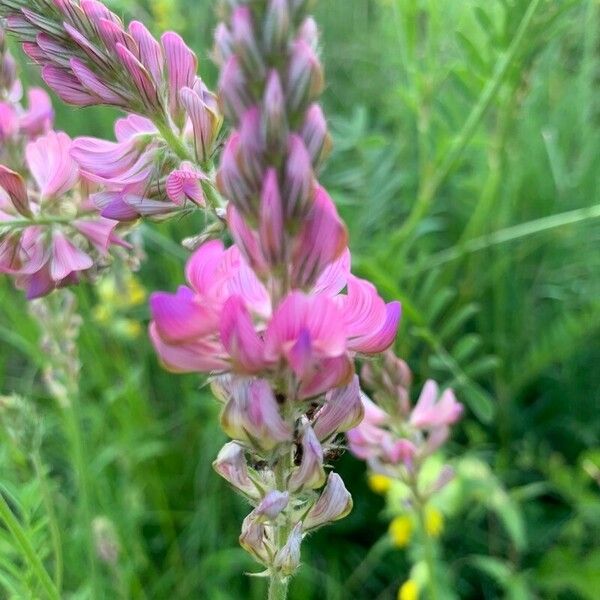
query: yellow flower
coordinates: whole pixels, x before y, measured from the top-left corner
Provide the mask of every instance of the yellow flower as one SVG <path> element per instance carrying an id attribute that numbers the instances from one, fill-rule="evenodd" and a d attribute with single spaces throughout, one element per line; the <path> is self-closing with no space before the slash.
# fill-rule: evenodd
<path id="1" fill-rule="evenodd" d="M 425 514 L 425 527 L 427 535 L 433 538 L 439 537 L 443 530 L 444 526 L 444 518 L 441 512 L 437 509 L 433 507 L 427 507 Z"/>
<path id="2" fill-rule="evenodd" d="M 392 479 L 384 475 L 374 473 L 369 475 L 368 484 L 371 490 L 376 493 L 382 495 L 387 493 L 391 487 L 392 483 Z"/>
<path id="3" fill-rule="evenodd" d="M 405 582 L 402 585 L 399 589 L 397 599 L 400 600 L 418 600 L 419 594 L 419 589 L 417 584 L 414 580 L 410 579 Z"/>
<path id="4" fill-rule="evenodd" d="M 408 545 L 413 531 L 413 524 L 411 518 L 406 515 L 402 515 L 394 518 L 390 523 L 388 531 L 395 547 L 402 548 Z"/>
<path id="5" fill-rule="evenodd" d="M 144 303 L 146 299 L 146 290 L 137 278 L 131 276 L 128 280 L 126 286 L 126 292 L 130 306 L 138 306 Z"/>

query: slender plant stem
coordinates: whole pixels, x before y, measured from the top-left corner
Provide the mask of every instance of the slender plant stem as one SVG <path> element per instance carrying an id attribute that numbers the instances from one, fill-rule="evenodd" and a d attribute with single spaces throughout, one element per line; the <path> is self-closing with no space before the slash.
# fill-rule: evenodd
<path id="1" fill-rule="evenodd" d="M 368 553 L 359 565 L 354 570 L 351 576 L 348 578 L 344 587 L 347 594 L 359 587 L 370 575 L 382 558 L 392 547 L 389 536 L 386 532 L 370 549 Z"/>
<path id="2" fill-rule="evenodd" d="M 50 534 L 52 542 L 54 559 L 54 581 L 59 592 L 61 591 L 62 585 L 64 562 L 63 563 L 62 543 L 59 524 L 54 507 L 47 476 L 38 450 L 32 453 L 31 459 L 42 491 L 43 501 L 48 519 Z"/>
<path id="3" fill-rule="evenodd" d="M 45 568 L 23 529 L 7 503 L 2 493 L 0 491 L 0 517 L 3 521 L 17 544 L 20 548 L 30 567 L 42 586 L 48 598 L 55 600 L 60 600 L 60 595 L 54 583 Z"/>
<path id="4" fill-rule="evenodd" d="M 289 586 L 289 577 L 282 577 L 281 574 L 272 569 L 270 573 L 270 579 L 268 595 L 268 600 L 286 600 Z M 287 451 L 280 456 L 274 469 L 277 488 L 281 490 L 286 490 L 286 481 L 290 466 L 290 453 Z M 283 523 L 278 526 L 276 534 L 276 552 L 282 548 L 286 543 L 290 534 L 290 524 L 288 518 Z"/>
<path id="5" fill-rule="evenodd" d="M 404 225 L 393 235 L 389 248 L 390 255 L 397 252 L 397 248 L 405 242 L 412 234 L 428 211 L 439 188 L 459 160 L 493 101 L 520 50 L 534 16 L 542 0 L 531 0 L 530 4 L 508 49 L 502 58 L 497 63 L 494 74 L 486 86 L 451 147 L 439 166 L 427 180 L 422 183 L 415 204 Z"/>
<path id="6" fill-rule="evenodd" d="M 95 557 L 95 547 L 92 529 L 92 514 L 90 501 L 89 484 L 87 469 L 88 460 L 86 454 L 85 447 L 81 433 L 80 422 L 77 403 L 77 392 L 71 394 L 69 404 L 63 408 L 64 421 L 70 444 L 73 464 L 76 474 L 80 505 L 85 527 L 85 532 L 90 580 L 93 598 L 100 598 L 99 591 L 100 590 L 97 567 Z"/>
<path id="7" fill-rule="evenodd" d="M 425 504 L 418 498 L 416 502 L 417 513 L 420 526 L 423 545 L 424 557 L 428 572 L 428 583 L 430 598 L 430 600 L 437 600 L 438 596 L 437 582 L 434 550 L 431 538 L 427 532 L 425 510 Z"/>

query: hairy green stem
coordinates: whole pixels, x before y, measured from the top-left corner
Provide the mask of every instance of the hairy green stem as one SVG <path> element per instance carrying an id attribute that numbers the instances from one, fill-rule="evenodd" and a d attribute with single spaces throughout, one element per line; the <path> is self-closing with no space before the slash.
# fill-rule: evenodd
<path id="1" fill-rule="evenodd" d="M 0 493 L 0 517 L 4 522 L 6 526 L 36 577 L 43 588 L 47 597 L 53 600 L 60 600 L 60 595 L 54 583 L 49 575 L 19 522 L 13 513 L 1 492 Z"/>

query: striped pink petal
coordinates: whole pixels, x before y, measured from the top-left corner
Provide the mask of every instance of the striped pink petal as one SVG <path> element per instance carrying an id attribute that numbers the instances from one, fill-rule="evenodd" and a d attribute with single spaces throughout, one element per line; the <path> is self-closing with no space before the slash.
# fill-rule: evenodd
<path id="1" fill-rule="evenodd" d="M 77 247 L 60 232 L 55 232 L 53 236 L 52 245 L 52 254 L 49 268 L 50 276 L 54 282 L 58 282 L 75 272 L 87 270 L 93 266 L 93 261 L 90 256 Z"/>

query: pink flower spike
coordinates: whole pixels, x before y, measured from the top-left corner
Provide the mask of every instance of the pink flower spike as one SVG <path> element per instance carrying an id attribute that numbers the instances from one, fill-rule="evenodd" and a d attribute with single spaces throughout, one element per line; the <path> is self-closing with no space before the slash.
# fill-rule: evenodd
<path id="1" fill-rule="evenodd" d="M 223 307 L 220 326 L 220 334 L 223 345 L 232 357 L 235 370 L 246 374 L 257 373 L 264 367 L 264 344 L 257 334 L 250 315 L 241 297 L 232 295 L 227 301 Z"/>
<path id="2" fill-rule="evenodd" d="M 298 237 L 292 260 L 292 279 L 294 287 L 303 288 L 308 288 L 317 282 L 326 267 L 340 257 L 346 248 L 348 241 L 348 235 L 345 226 L 339 217 L 335 206 L 323 188 L 317 187 L 314 202 L 304 222 L 302 231 Z"/>
<path id="3" fill-rule="evenodd" d="M 49 133 L 26 146 L 26 158 L 31 174 L 37 183 L 43 199 L 51 197 L 59 197 L 72 189 L 79 179 L 79 171 L 77 165 L 70 155 L 72 142 L 69 136 L 62 132 L 49 132 Z"/>
<path id="4" fill-rule="evenodd" d="M 50 265 L 50 276 L 54 282 L 59 282 L 75 272 L 87 270 L 93 266 L 93 262 L 90 256 L 78 248 L 64 236 L 61 232 L 55 231 L 53 235 L 52 254 Z"/>
<path id="5" fill-rule="evenodd" d="M 26 217 L 32 216 L 27 189 L 23 178 L 17 173 L 0 164 L 0 187 L 4 189 L 8 195 L 15 209 L 22 215 Z"/>
<path id="6" fill-rule="evenodd" d="M 162 36 L 161 41 L 164 53 L 168 77 L 169 110 L 174 120 L 178 126 L 182 127 L 185 113 L 180 101 L 180 92 L 183 87 L 192 88 L 196 77 L 197 67 L 197 57 L 178 34 L 171 32 L 167 32 Z"/>
<path id="7" fill-rule="evenodd" d="M 166 192 L 170 200 L 179 206 L 184 206 L 188 200 L 199 206 L 204 206 L 205 202 L 201 182 L 207 178 L 204 174 L 190 165 L 184 163 L 181 168 L 174 171 L 168 176 L 166 184 Z"/>
<path id="8" fill-rule="evenodd" d="M 52 127 L 54 116 L 54 111 L 49 96 L 44 90 L 37 88 L 31 88 L 28 93 L 28 109 L 20 118 L 20 127 L 30 139 L 49 131 Z"/>

